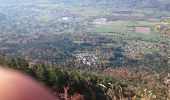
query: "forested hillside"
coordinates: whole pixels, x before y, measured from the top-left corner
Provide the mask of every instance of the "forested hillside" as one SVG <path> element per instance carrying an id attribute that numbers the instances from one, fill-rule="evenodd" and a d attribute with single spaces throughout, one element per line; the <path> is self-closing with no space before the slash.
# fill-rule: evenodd
<path id="1" fill-rule="evenodd" d="M 128 99 L 135 100 L 139 99 L 146 100 L 155 100 L 164 98 L 165 100 L 168 96 L 168 93 L 165 87 L 162 87 L 159 82 L 159 87 L 149 88 L 148 87 L 144 88 L 144 87 L 147 83 L 145 82 L 141 79 L 137 79 L 123 80 L 123 78 L 120 79 L 115 77 L 115 78 L 110 77 L 105 75 L 100 72 L 94 72 L 75 69 L 70 68 L 58 65 L 51 65 L 43 63 L 44 64 L 29 64 L 26 60 L 19 58 L 6 60 L 8 59 L 1 58 L 0 63 L 1 66 L 4 66 L 4 68 L 10 68 L 15 69 L 28 74 L 34 78 L 40 81 L 45 85 L 52 89 L 54 94 L 59 97 L 66 100 L 66 99 L 73 100 L 109 100 Z M 119 70 L 119 74 L 125 74 L 123 71 L 125 69 L 116 69 Z M 126 75 L 132 74 L 133 75 L 133 73 L 131 73 L 126 70 Z M 164 80 L 160 79 L 160 82 Z M 129 76 L 132 78 L 134 76 Z M 149 80 L 149 75 L 148 78 Z"/>
<path id="2" fill-rule="evenodd" d="M 170 99 L 169 95 L 170 85 L 170 4 L 170 0 L 0 0 L 0 65 L 18 70 L 31 76 L 53 90 L 54 94 L 64 99 L 81 100 L 122 100 L 126 99 L 131 100 L 165 100 Z"/>

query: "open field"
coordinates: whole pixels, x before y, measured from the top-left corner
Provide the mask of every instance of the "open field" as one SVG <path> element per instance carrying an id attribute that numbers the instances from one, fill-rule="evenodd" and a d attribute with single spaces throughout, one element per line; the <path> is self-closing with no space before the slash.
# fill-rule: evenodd
<path id="1" fill-rule="evenodd" d="M 105 24 L 97 27 L 96 30 L 97 33 L 107 32 L 111 33 L 109 32 L 117 33 L 124 32 L 128 29 L 127 26 L 129 25 L 133 25 L 133 22 L 127 21 L 111 21 L 113 22 L 108 22 Z"/>

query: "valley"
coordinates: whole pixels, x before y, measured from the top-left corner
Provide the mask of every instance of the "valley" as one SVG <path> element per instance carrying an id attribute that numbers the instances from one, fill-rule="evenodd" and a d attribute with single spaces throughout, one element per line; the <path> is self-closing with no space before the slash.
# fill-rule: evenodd
<path id="1" fill-rule="evenodd" d="M 151 90 L 156 98 L 148 99 L 146 100 L 166 100 L 168 97 L 168 92 L 169 88 L 165 82 L 169 76 L 167 76 L 170 70 L 170 18 L 169 9 L 170 2 L 167 0 L 101 0 L 94 0 L 38 0 L 34 1 L 30 0 L 25 0 L 21 1 L 15 0 L 12 1 L 0 0 L 0 64 L 6 66 L 23 71 L 31 75 L 45 84 L 57 93 L 63 93 L 63 87 L 61 90 L 59 85 L 67 86 L 70 81 L 71 87 L 70 96 L 76 93 L 78 93 L 84 96 L 86 100 L 100 100 L 97 95 L 101 94 L 102 100 L 115 100 L 114 98 L 120 99 L 120 94 L 104 94 L 109 92 L 109 89 L 114 87 L 115 91 L 113 92 L 119 91 L 119 85 L 124 86 L 124 98 L 132 98 L 129 100 L 138 100 L 140 98 L 150 97 L 143 92 L 144 89 Z M 85 88 L 82 90 L 77 90 L 76 86 L 80 87 L 79 81 L 85 82 L 81 84 Z M 107 86 L 111 81 L 115 85 L 112 87 Z M 103 85 L 110 88 L 108 89 L 100 89 Z M 89 90 L 92 95 L 87 95 Z M 25 63 L 26 68 L 22 68 Z M 86 88 L 88 84 L 91 88 Z M 43 75 L 46 73 L 51 76 Z M 67 80 L 63 82 L 62 78 Z M 127 94 L 127 91 L 133 95 Z M 98 77 L 95 81 L 94 77 Z M 131 99 L 135 97 L 138 99 Z"/>

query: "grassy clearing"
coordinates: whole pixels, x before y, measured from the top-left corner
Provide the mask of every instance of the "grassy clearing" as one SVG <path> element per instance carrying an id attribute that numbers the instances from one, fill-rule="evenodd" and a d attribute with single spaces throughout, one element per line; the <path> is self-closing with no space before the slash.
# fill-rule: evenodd
<path id="1" fill-rule="evenodd" d="M 96 34 L 105 35 L 117 35 L 115 36 L 123 35 L 125 33 L 127 33 L 125 32 L 131 28 L 128 26 L 147 26 L 152 27 L 158 24 L 158 22 L 148 21 L 113 21 L 111 22 L 107 22 L 107 23 L 97 27 L 94 31 Z M 140 33 L 133 32 L 128 34 L 126 34 L 132 37 L 138 38 L 142 40 L 143 41 L 157 41 L 161 40 L 161 38 L 160 34 L 155 34 L 151 32 L 150 34 Z"/>
<path id="2" fill-rule="evenodd" d="M 108 22 L 105 24 L 100 26 L 95 29 L 95 32 L 100 33 L 108 33 L 106 32 L 111 33 L 120 33 L 124 32 L 129 28 L 126 26 L 130 26 L 134 24 L 132 21 L 110 21 L 112 22 Z"/>
<path id="3" fill-rule="evenodd" d="M 137 25 L 142 26 L 147 26 L 152 27 L 158 24 L 162 24 L 160 22 L 148 21 L 136 21 Z"/>

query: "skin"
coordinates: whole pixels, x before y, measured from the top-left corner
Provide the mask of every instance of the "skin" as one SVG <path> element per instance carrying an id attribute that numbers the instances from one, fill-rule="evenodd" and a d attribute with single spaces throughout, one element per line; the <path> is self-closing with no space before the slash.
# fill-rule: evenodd
<path id="1" fill-rule="evenodd" d="M 60 100 L 56 98 L 58 97 L 54 97 L 48 89 L 47 89 L 34 80 L 24 74 L 21 73 L 14 70 L 8 69 L 0 68 L 0 100 Z"/>

